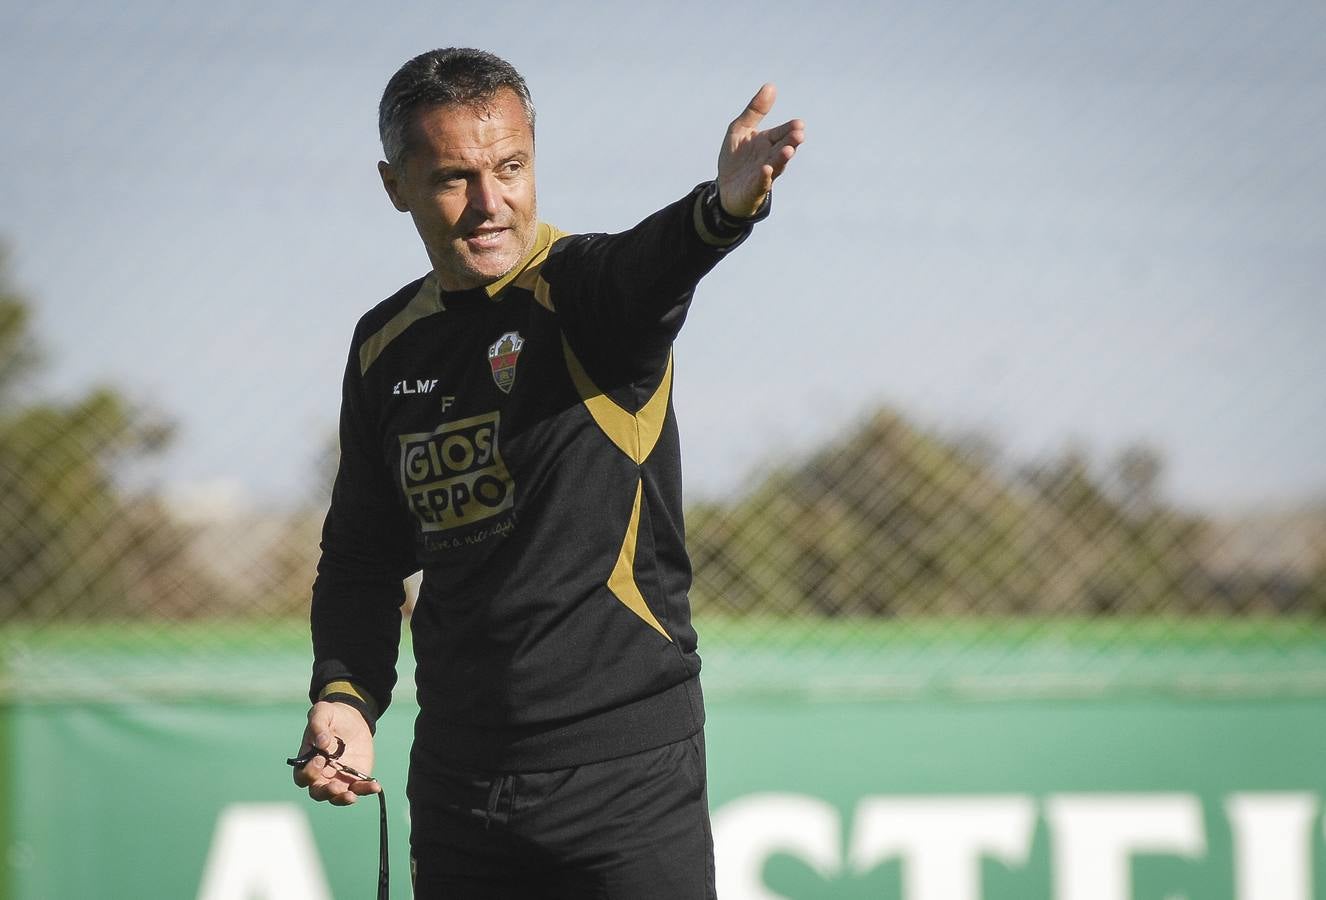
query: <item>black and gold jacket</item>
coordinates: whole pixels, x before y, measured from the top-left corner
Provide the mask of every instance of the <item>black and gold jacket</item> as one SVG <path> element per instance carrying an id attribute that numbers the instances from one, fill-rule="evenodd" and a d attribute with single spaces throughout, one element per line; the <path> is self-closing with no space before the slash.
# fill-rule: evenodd
<path id="1" fill-rule="evenodd" d="M 443 293 L 430 275 L 405 287 L 359 320 L 344 380 L 340 435 L 341 461 L 326 522 L 312 604 L 314 667 L 311 696 L 350 700 L 374 719 L 388 705 L 394 684 L 404 577 L 422 568 L 422 588 L 411 620 L 420 716 L 415 733 L 443 762 L 498 772 L 566 767 L 637 752 L 687 737 L 704 724 L 696 641 L 688 604 L 691 570 L 684 543 L 679 442 L 672 402 L 672 347 L 698 280 L 750 231 L 733 232 L 707 214 L 714 187 L 704 185 L 620 235 L 567 235 L 540 223 L 533 251 L 514 272 L 484 289 Z"/>

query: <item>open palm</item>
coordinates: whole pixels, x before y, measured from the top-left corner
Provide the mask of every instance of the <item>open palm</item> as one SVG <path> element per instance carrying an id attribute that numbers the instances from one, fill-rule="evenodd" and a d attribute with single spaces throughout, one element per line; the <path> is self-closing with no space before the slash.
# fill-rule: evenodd
<path id="1" fill-rule="evenodd" d="M 759 90 L 739 116 L 729 126 L 718 160 L 718 193 L 724 212 L 736 218 L 749 218 L 759 210 L 772 186 L 774 180 L 780 176 L 805 137 L 805 123 L 799 119 L 792 119 L 776 127 L 761 131 L 758 127 L 765 116 L 772 110 L 776 97 L 776 87 L 767 82 Z"/>

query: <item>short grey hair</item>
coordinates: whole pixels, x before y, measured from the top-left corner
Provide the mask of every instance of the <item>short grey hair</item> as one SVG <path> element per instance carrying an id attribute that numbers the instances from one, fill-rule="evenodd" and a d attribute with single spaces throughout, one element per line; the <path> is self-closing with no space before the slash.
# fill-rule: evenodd
<path id="1" fill-rule="evenodd" d="M 532 131 L 534 127 L 535 111 L 527 85 L 517 70 L 509 63 L 492 53 L 472 48 L 447 48 L 426 52 L 406 62 L 388 82 L 379 107 L 379 134 L 387 161 L 394 166 L 401 165 L 408 149 L 408 137 L 416 112 L 423 108 L 445 105 L 487 106 L 503 88 L 512 90 L 520 100 Z"/>

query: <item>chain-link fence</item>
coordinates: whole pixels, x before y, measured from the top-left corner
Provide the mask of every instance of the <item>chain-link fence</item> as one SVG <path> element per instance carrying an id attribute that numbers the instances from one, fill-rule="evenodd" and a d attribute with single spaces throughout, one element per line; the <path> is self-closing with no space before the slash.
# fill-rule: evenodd
<path id="1" fill-rule="evenodd" d="M 1054 691 L 1112 688 L 1130 684 L 1265 691 L 1326 689 L 1322 620 L 1326 607 L 1326 510 L 1313 508 L 1229 518 L 1178 509 L 1164 500 L 1157 486 L 1164 466 L 1158 451 L 1136 445 L 1101 467 L 1074 450 L 1036 463 L 1010 464 L 988 442 L 929 433 L 895 412 L 880 409 L 810 452 L 758 470 L 726 498 L 690 504 L 687 535 L 696 573 L 692 597 L 706 650 L 713 649 L 718 690 L 861 690 L 891 693 L 948 688 Z M 10 691 L 218 691 L 217 668 L 234 666 L 237 650 L 255 666 L 281 659 L 292 674 L 307 655 L 304 626 L 325 493 L 282 511 L 218 516 L 184 516 L 149 491 L 127 490 L 114 479 L 117 467 L 170 441 L 170 429 L 103 387 L 70 402 L 34 401 L 16 389 L 32 343 L 23 306 L 10 294 L 0 312 L 4 408 L 0 420 L 0 600 Z M 299 673 L 271 689 L 298 692 Z M 247 694 L 255 686 L 224 679 Z M 335 462 L 318 463 L 328 478 Z"/>
<path id="2" fill-rule="evenodd" d="M 932 689 L 1087 690 L 1132 683 L 1266 690 L 1326 690 L 1326 507 L 1319 467 L 1306 467 L 1293 502 L 1283 490 L 1248 514 L 1170 499 L 1165 488 L 1173 466 L 1166 448 L 1146 436 L 1110 454 L 1093 445 L 1047 453 L 1012 452 L 991 438 L 918 420 L 907 403 L 859 402 L 852 414 L 693 500 L 687 512 L 697 620 L 717 688 L 908 692 Z M 60 329 L 59 316 L 33 316 L 62 302 L 14 276 L 15 262 L 49 231 L 4 217 L 9 249 L 0 299 L 0 637 L 8 691 L 104 690 L 131 680 L 141 690 L 219 689 L 205 664 L 197 677 L 182 675 L 181 660 L 224 666 L 235 649 L 289 660 L 290 679 L 271 690 L 298 694 L 307 657 L 303 626 L 334 454 L 329 436 L 299 449 L 307 488 L 236 511 L 217 504 L 175 502 L 182 476 L 160 474 L 153 461 L 193 424 L 188 411 L 140 401 L 135 391 L 83 382 L 51 389 L 37 376 L 44 329 Z M 1087 63 L 1047 52 L 1046 70 L 1014 70 L 1001 88 L 1012 112 L 1043 105 L 1058 73 L 1083 79 L 1059 120 L 1116 141 L 1128 121 L 1106 89 L 1134 83 L 1173 102 L 1139 113 L 1155 126 L 1177 110 L 1197 110 L 1173 124 L 1193 145 L 1211 146 L 1228 138 L 1218 110 L 1267 132 L 1280 148 L 1247 142 L 1228 151 L 1245 181 L 1232 201 L 1250 247 L 1269 240 L 1286 273 L 1280 300 L 1237 287 L 1213 307 L 1264 301 L 1277 308 L 1271 331 L 1244 336 L 1268 345 L 1321 325 L 1326 233 L 1299 214 L 1326 196 L 1321 149 L 1323 45 L 1312 8 L 1292 8 L 1250 30 L 1239 12 L 1152 21 L 1192 40 L 1157 44 L 1124 40 L 1128 22 L 1111 18 L 1110 42 L 1078 35 Z M 1267 362 L 1254 386 L 1210 383 L 1165 394 L 1175 415 L 1191 404 L 1237 419 L 1250 397 L 1285 421 L 1298 459 L 1326 456 L 1325 353 Z M 1009 48 L 1044 49 L 1072 23 L 1015 10 L 1007 23 L 892 22 L 944 51 L 935 84 L 971 78 L 962 58 L 990 74 Z M 1243 232 L 1163 215 L 1191 202 L 1222 155 L 1198 157 L 1180 191 L 1157 182 L 1156 133 L 1125 132 L 1139 149 L 1116 158 L 1158 195 L 1154 212 L 1170 232 L 1194 225 L 1183 253 L 1221 255 Z M 993 199 L 968 193 L 951 142 L 942 163 L 955 173 L 953 190 L 933 198 L 933 217 L 900 222 L 895 230 L 940 237 L 950 252 L 976 240 L 951 211 Z M 301 172 L 316 183 L 343 157 L 372 154 L 371 95 L 403 53 L 377 44 L 354 101 L 363 138 Z M 175 94 L 126 60 L 123 79 L 84 80 L 98 109 L 150 89 L 184 129 Z M 1050 212 L 1034 207 L 1018 239 L 1024 275 L 1082 247 L 1035 237 L 1054 228 Z M 304 91 L 309 80 L 271 71 L 267 82 L 246 69 L 256 124 L 278 145 L 302 135 L 276 133 L 271 84 Z M 162 350 L 168 365 L 192 361 L 199 395 L 231 377 L 236 350 Z M 236 400 L 221 408 L 228 423 L 209 453 L 251 445 L 274 424 Z M 75 12 L 20 15 L 11 9 L 8 48 L 49 37 L 70 21 L 94 28 Z M 1091 223 L 1128 209 L 1093 194 L 1092 179 L 1109 174 L 1105 163 L 1065 169 Z M 820 132 L 836 161 L 788 174 L 828 184 L 851 151 L 829 115 Z M 823 210 L 819 189 L 789 190 L 788 231 L 797 240 Z M 1183 330 L 1201 336 L 1239 329 L 1239 318 L 1179 304 Z M 146 12 L 129 23 L 101 23 L 122 48 L 135 33 L 159 53 L 182 23 L 163 19 L 161 42 L 146 40 Z M 228 146 L 208 139 L 212 153 L 184 171 L 250 158 L 245 130 Z M 901 80 L 849 47 L 845 81 Z M 1035 324 L 1048 342 L 1083 339 L 1072 321 Z M 1141 395 L 1125 361 L 1114 357 L 1101 371 Z M 63 131 L 47 122 L 9 146 L 35 147 Z M 929 293 L 946 289 L 945 256 L 931 255 Z M 870 32 L 886 31 L 878 14 L 857 8 L 851 15 Z M 303 374 L 335 391 L 336 365 Z M 950 108 L 973 113 L 979 94 L 958 91 Z M 259 59 L 283 59 L 270 40 L 248 44 Z M 19 107 L 41 109 L 41 86 L 33 80 Z M 1125 247 L 1121 285 L 1143 277 Z M 196 47 L 225 63 L 223 41 L 214 36 Z M 532 70 L 548 69 L 538 46 L 521 46 Z M 853 354 L 872 352 L 865 333 L 847 336 Z M 1094 259 L 1080 259 L 1083 283 L 1100 277 Z M 918 171 L 918 158 L 890 157 L 896 171 Z M 311 26 L 322 38 L 348 31 L 321 20 Z M 832 82 L 833 70 L 811 66 L 807 80 Z M 904 218 L 919 194 L 897 192 Z M 333 403 L 324 403 L 323 434 L 332 434 Z M 820 355 L 825 366 L 844 365 L 841 350 Z M 832 265 L 865 270 L 875 261 L 859 258 Z M 776 246 L 749 251 L 784 264 Z M 1030 72 L 1038 79 L 1027 94 L 1014 82 Z M 1243 67 L 1231 82 L 1218 71 L 1225 63 Z M 990 265 L 979 246 L 972 265 Z M 45 372 L 70 361 L 53 356 Z"/>

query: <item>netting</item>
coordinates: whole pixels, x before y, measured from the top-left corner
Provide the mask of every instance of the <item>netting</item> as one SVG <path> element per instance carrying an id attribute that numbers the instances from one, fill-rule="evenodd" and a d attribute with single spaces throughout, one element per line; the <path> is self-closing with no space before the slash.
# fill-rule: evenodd
<path id="1" fill-rule="evenodd" d="M 1030 8 L 974 19 L 952 5 L 896 21 L 863 6 L 805 26 L 835 50 L 781 76 L 812 132 L 763 231 L 701 289 L 723 303 L 695 311 L 679 346 L 678 396 L 691 494 L 687 515 L 697 621 L 718 688 L 903 692 L 932 689 L 1077 691 L 1132 685 L 1268 691 L 1326 691 L 1326 357 L 1319 344 L 1326 327 L 1326 25 L 1317 6 L 1232 7 L 1052 14 Z M 9 249 L 0 267 L 0 646 L 7 690 L 257 690 L 233 673 L 236 647 L 292 676 L 270 690 L 299 695 L 306 664 L 302 633 L 331 475 L 339 372 L 354 317 L 420 269 L 413 232 L 362 212 L 386 208 L 372 180 L 375 93 L 418 42 L 408 35 L 372 41 L 357 55 L 355 14 L 285 21 L 259 38 L 248 14 L 219 12 L 213 28 L 137 6 L 104 22 L 72 9 L 0 12 L 5 156 L 34 162 L 0 172 L 0 235 Z M 586 172 L 577 135 L 616 108 L 554 62 L 555 49 L 527 35 L 502 50 L 526 70 L 540 104 L 542 171 L 571 173 L 549 189 L 549 204 L 595 228 L 630 223 L 703 177 L 730 102 L 698 87 L 721 76 L 739 104 L 754 64 L 681 75 L 662 20 L 633 18 L 640 88 L 670 99 L 621 125 L 627 145 L 699 120 L 693 158 L 648 157 L 658 187 L 625 187 L 620 173 Z M 503 33 L 478 27 L 463 37 L 478 45 Z M 574 45 L 571 25 L 550 22 L 551 34 Z M 792 39 L 767 23 L 771 46 Z"/>

